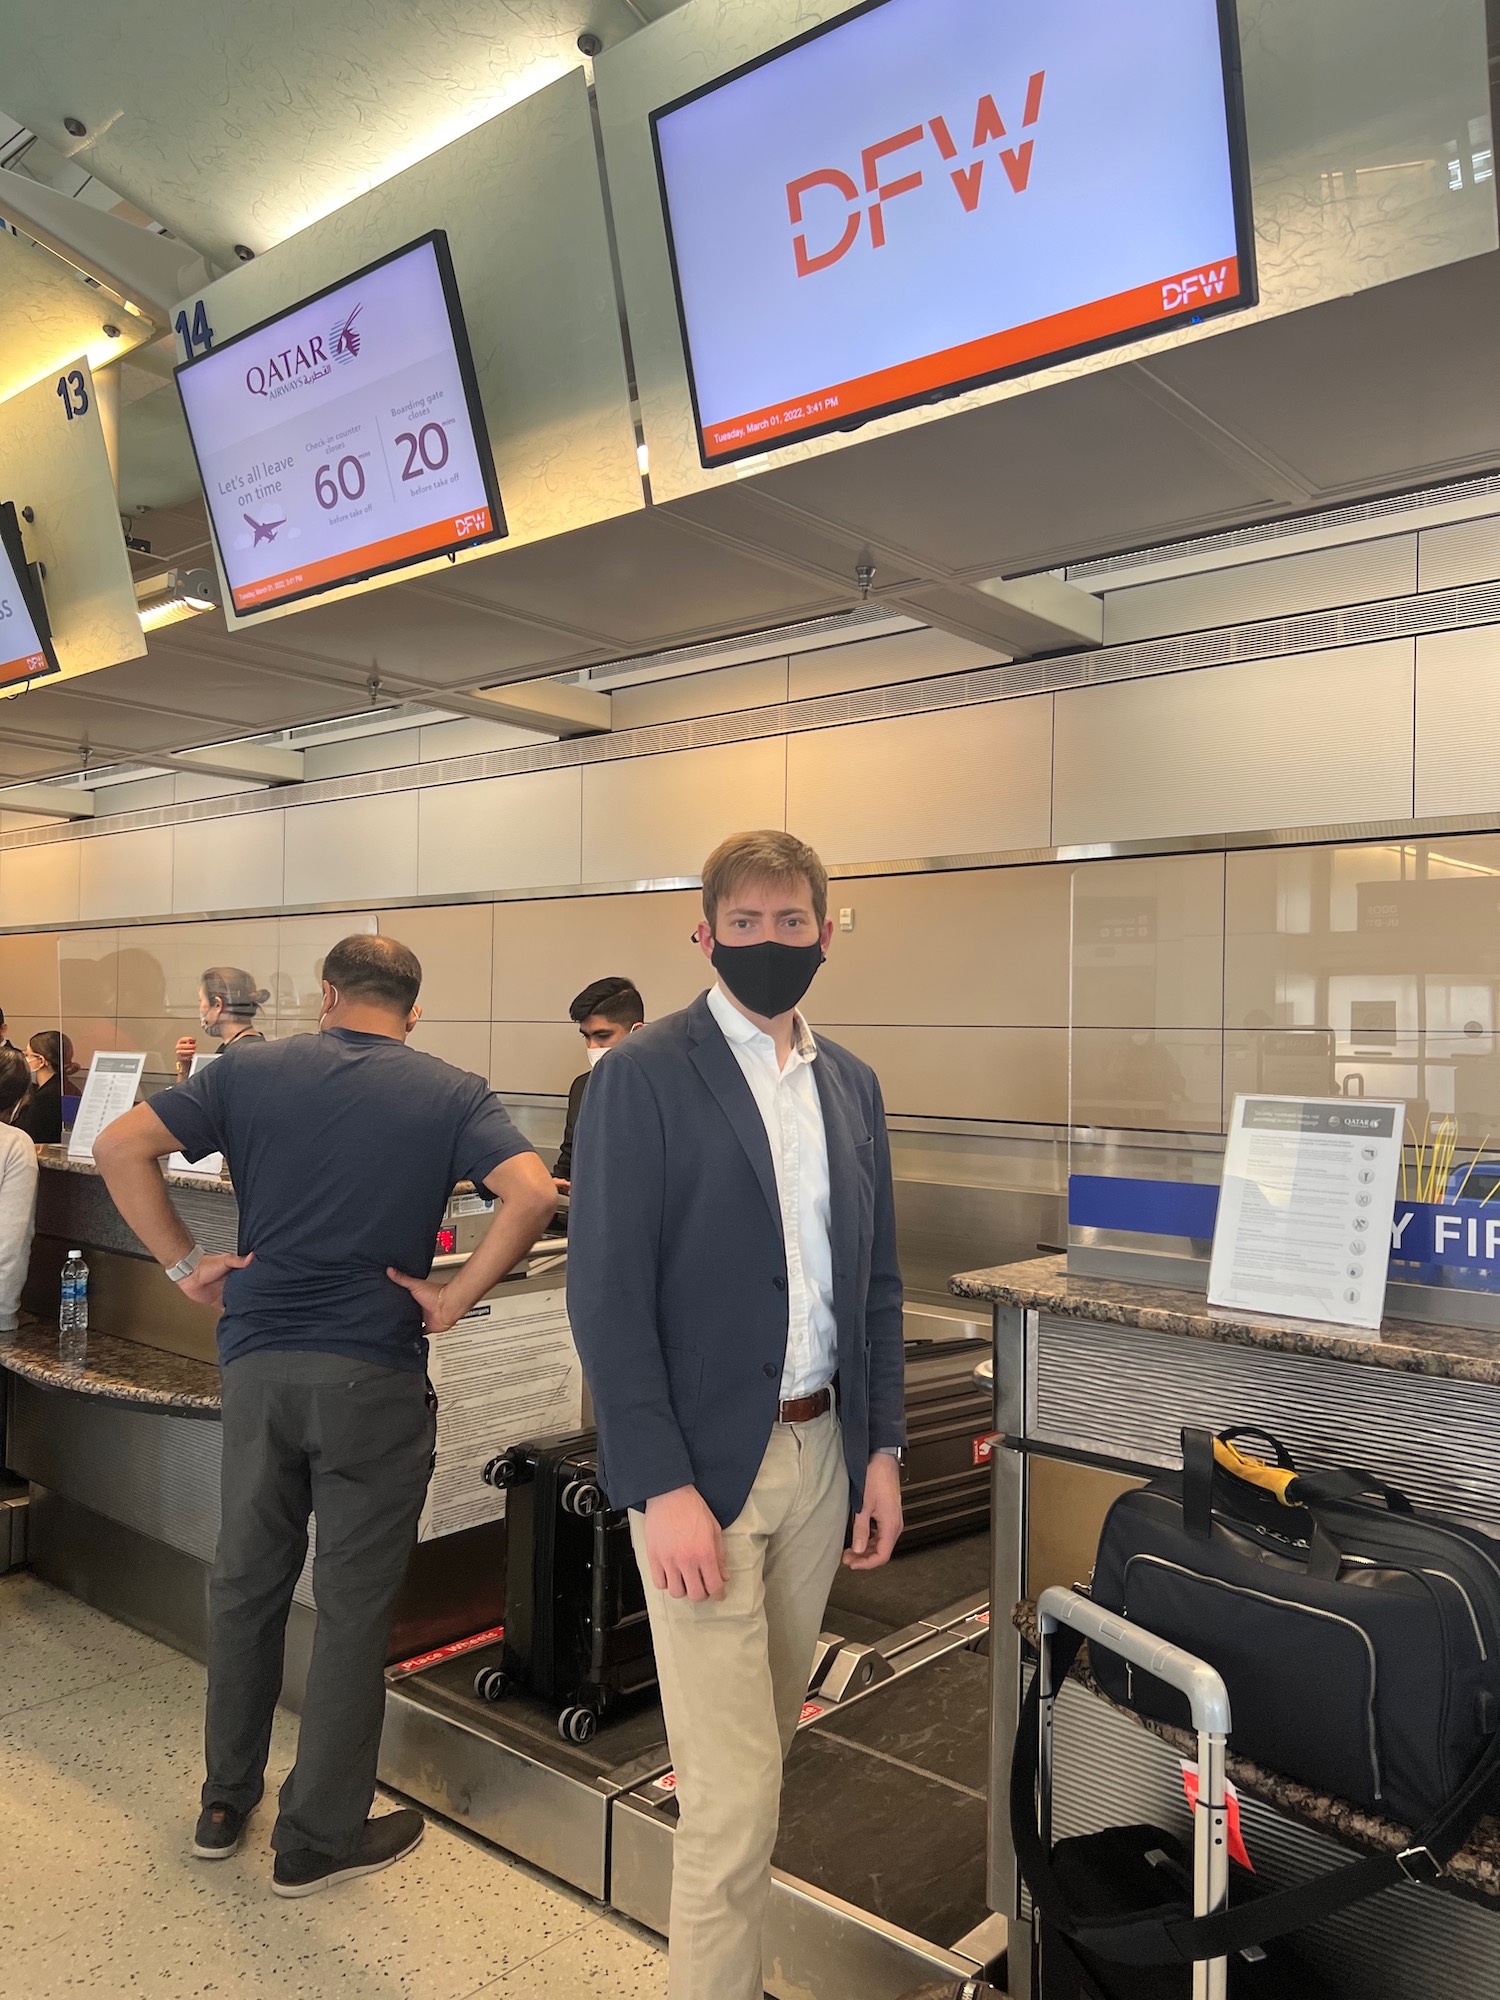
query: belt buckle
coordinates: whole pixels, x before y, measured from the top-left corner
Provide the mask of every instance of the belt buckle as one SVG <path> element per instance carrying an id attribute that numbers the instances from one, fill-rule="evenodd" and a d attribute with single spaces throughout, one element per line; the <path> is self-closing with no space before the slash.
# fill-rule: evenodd
<path id="1" fill-rule="evenodd" d="M 1440 1880 L 1446 1872 L 1444 1867 L 1425 1845 L 1417 1845 L 1400 1852 L 1396 1858 L 1402 1874 L 1408 1882 L 1416 1884 L 1431 1884 Z"/>

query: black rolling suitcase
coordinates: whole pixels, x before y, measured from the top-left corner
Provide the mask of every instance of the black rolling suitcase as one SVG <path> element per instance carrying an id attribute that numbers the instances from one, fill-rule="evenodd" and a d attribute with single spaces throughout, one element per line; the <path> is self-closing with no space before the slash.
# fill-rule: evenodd
<path id="1" fill-rule="evenodd" d="M 645 1598 L 624 1510 L 610 1510 L 597 1480 L 597 1434 L 587 1431 L 515 1445 L 488 1464 L 485 1480 L 506 1492 L 508 1554 L 502 1665 L 477 1674 L 474 1691 L 485 1700 L 498 1701 L 513 1686 L 559 1707 L 559 1732 L 571 1742 L 586 1742 L 625 1698 L 654 1688 L 656 1673 Z"/>
<path id="2" fill-rule="evenodd" d="M 1012 1768 L 1011 1820 L 1018 1861 L 1034 1901 L 1038 1935 L 1039 2000 L 1336 2000 L 1336 1990 L 1316 1979 L 1286 1943 L 1255 1943 L 1213 1958 L 1181 1959 L 1160 1944 L 1173 1927 L 1180 1937 L 1194 1918 L 1211 1922 L 1255 1908 L 1239 1899 L 1244 1874 L 1231 1886 L 1223 1787 L 1229 1708 L 1222 1681 L 1211 1667 L 1072 1592 L 1052 1588 L 1038 1602 L 1042 1658 L 1023 1707 Z M 1194 1851 L 1190 1856 L 1173 1835 L 1149 1824 L 1114 1827 L 1050 1844 L 1053 1691 L 1060 1687 L 1083 1636 L 1150 1670 L 1187 1700 L 1198 1736 L 1202 1794 L 1194 1816 Z"/>
<path id="3" fill-rule="evenodd" d="M 993 1350 L 981 1340 L 907 1340 L 905 1351 L 906 1456 L 902 1472 L 903 1550 L 968 1533 L 988 1524 L 992 1461 L 983 1447 L 992 1430 L 992 1391 L 975 1382 L 974 1370 Z"/>

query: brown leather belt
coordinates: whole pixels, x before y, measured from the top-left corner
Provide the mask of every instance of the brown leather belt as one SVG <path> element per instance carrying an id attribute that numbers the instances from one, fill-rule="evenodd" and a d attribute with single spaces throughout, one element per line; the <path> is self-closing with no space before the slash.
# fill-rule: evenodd
<path id="1" fill-rule="evenodd" d="M 784 1424 L 806 1423 L 827 1412 L 832 1406 L 832 1391 L 828 1386 L 809 1396 L 782 1402 L 779 1407 L 778 1421 Z"/>

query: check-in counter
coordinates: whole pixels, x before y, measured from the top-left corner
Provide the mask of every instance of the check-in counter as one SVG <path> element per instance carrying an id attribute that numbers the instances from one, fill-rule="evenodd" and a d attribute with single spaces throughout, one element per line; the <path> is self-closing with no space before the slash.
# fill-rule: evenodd
<path id="1" fill-rule="evenodd" d="M 29 1559 L 37 1574 L 199 1658 L 206 1653 L 206 1588 L 219 1522 L 220 1406 L 214 1311 L 185 1299 L 121 1218 L 96 1168 L 51 1147 L 42 1153 L 35 1245 L 17 1332 L 0 1336 L 0 1368 L 6 1377 L 4 1462 L 31 1484 L 27 1535 Z M 504 1523 L 494 1519 L 418 1542 L 398 1606 L 390 1657 L 401 1659 L 502 1622 L 504 1576 Z M 198 1241 L 211 1251 L 236 1248 L 239 1209 L 229 1181 L 168 1173 L 172 1202 Z M 61 1266 L 69 1249 L 80 1248 L 90 1268 L 88 1362 L 80 1372 L 59 1359 L 57 1322 Z M 298 1583 L 288 1630 L 287 1698 L 298 1700 L 314 1618 L 310 1562 Z M 465 1188 L 456 1192 L 445 1221 L 456 1262 L 487 1225 L 489 1209 Z M 546 1253 L 535 1259 L 536 1275 L 516 1276 L 499 1288 L 507 1303 L 526 1297 L 560 1310 L 561 1271 Z"/>
<path id="2" fill-rule="evenodd" d="M 1261 1424 L 1283 1439 L 1299 1462 L 1368 1464 L 1413 1497 L 1500 1536 L 1500 1332 L 1388 1317 L 1378 1333 L 1219 1310 L 1188 1285 L 1109 1279 L 1050 1258 L 957 1276 L 952 1292 L 991 1305 L 995 1327 L 995 1410 L 990 1903 L 1013 1921 L 1009 1992 L 1024 2000 L 1028 1903 L 1018 1881 L 1006 1814 L 1010 1753 L 1029 1664 L 1026 1609 L 1046 1586 L 1087 1584 L 1103 1518 L 1116 1495 L 1179 1463 L 1182 1427 Z M 1337 1993 L 1381 1995 L 1381 2000 L 1500 2000 L 1500 1817 L 1487 1819 L 1440 1888 L 1402 1888 L 1361 1904 L 1299 1941 Z M 1058 1700 L 1053 1828 L 1059 1837 L 1137 1821 L 1188 1827 L 1177 1746 L 1100 1698 L 1084 1679 L 1071 1681 Z M 1409 1844 L 1402 1828 L 1253 1769 L 1240 1772 L 1245 1837 L 1263 1887 L 1302 1881 L 1350 1856 Z"/>

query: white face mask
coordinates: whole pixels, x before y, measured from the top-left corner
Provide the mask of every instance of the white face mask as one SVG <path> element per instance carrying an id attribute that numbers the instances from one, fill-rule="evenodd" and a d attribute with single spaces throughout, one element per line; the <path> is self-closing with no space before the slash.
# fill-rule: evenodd
<path id="1" fill-rule="evenodd" d="M 597 1064 L 602 1057 L 609 1053 L 609 1049 L 591 1046 L 586 1049 L 587 1060 L 591 1068 Z"/>

